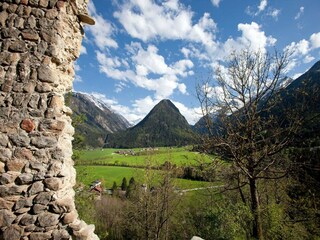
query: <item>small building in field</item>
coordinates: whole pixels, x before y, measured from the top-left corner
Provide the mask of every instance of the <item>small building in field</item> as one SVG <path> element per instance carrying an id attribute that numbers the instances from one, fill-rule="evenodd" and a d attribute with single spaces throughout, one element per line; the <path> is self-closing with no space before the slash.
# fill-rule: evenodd
<path id="1" fill-rule="evenodd" d="M 93 193 L 96 193 L 97 195 L 101 195 L 103 191 L 103 189 L 101 185 L 101 181 L 99 180 L 95 180 L 95 181 L 91 183 L 89 191 Z"/>

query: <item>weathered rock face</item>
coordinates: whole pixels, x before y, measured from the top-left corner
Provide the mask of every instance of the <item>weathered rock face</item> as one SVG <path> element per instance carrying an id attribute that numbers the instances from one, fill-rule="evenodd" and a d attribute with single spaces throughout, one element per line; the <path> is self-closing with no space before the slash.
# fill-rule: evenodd
<path id="1" fill-rule="evenodd" d="M 64 103 L 64 94 L 71 90 L 72 82 L 74 75 L 73 62 L 79 55 L 82 37 L 81 20 L 93 24 L 93 20 L 86 16 L 86 0 L 1 0 L 0 5 L 0 177 L 0 239 L 98 239 L 94 232 L 94 226 L 89 226 L 79 219 L 74 204 L 74 192 L 72 188 L 75 183 L 75 172 L 71 158 L 72 152 L 71 140 L 74 131 L 71 125 L 70 110 Z"/>

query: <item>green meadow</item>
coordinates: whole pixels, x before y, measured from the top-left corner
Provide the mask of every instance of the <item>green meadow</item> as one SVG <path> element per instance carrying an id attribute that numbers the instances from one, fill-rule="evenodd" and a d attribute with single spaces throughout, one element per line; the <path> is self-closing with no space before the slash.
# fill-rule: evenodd
<path id="1" fill-rule="evenodd" d="M 185 147 L 181 147 L 179 148 L 157 148 L 156 150 L 134 149 L 131 150 L 136 154 L 134 155 L 126 154 L 119 154 L 115 152 L 120 151 L 124 152 L 129 150 L 117 149 L 106 149 L 84 150 L 75 150 L 74 155 L 76 157 L 75 161 L 76 165 L 105 165 L 128 166 L 136 166 L 140 167 L 149 166 L 162 166 L 165 162 L 169 162 L 178 166 L 195 166 L 203 163 L 207 163 L 211 161 L 210 157 L 208 155 L 200 154 L 196 152 L 189 151 L 189 149 Z"/>
<path id="2" fill-rule="evenodd" d="M 169 162 L 178 166 L 194 166 L 210 162 L 211 158 L 207 155 L 200 154 L 192 151 L 185 147 L 181 147 L 179 148 L 157 148 L 156 150 L 134 149 L 130 150 L 118 149 L 105 149 L 83 150 L 75 150 L 75 166 L 77 173 L 77 183 L 81 183 L 88 187 L 93 181 L 99 179 L 106 188 L 111 188 L 115 181 L 119 187 L 124 176 L 128 182 L 130 178 L 133 177 L 140 182 L 143 182 L 146 175 L 145 167 L 151 167 L 154 169 L 149 171 L 154 175 L 160 175 L 162 171 L 160 170 L 153 170 L 161 166 L 166 162 Z M 174 184 L 179 189 L 186 189 L 195 188 L 210 187 L 213 183 L 176 178 L 174 180 Z M 121 151 L 125 152 L 130 151 L 134 151 L 135 155 L 128 155 L 116 153 L 117 151 Z"/>
<path id="3" fill-rule="evenodd" d="M 106 188 L 111 188 L 115 181 L 119 187 L 120 186 L 123 178 L 125 177 L 128 182 L 130 178 L 133 177 L 140 182 L 143 182 L 145 175 L 145 170 L 140 168 L 121 167 L 111 166 L 76 166 L 77 176 L 77 182 L 82 183 L 88 186 L 95 180 L 99 179 Z M 183 179 L 176 178 L 174 181 L 174 185 L 179 189 L 202 188 L 204 188 L 212 186 L 212 183 Z M 152 174 L 156 176 L 157 174 L 161 174 L 160 171 L 152 170 Z"/>
<path id="4" fill-rule="evenodd" d="M 128 181 L 131 177 L 137 178 L 136 177 L 136 176 L 140 176 L 144 174 L 144 169 L 131 168 L 127 167 L 105 166 L 85 166 L 81 165 L 83 166 L 76 166 L 77 176 L 77 182 L 81 182 L 87 186 L 94 181 L 98 179 L 102 181 L 103 185 L 107 187 L 107 188 L 111 188 L 114 181 L 119 185 L 120 185 L 122 180 L 125 176 Z"/>

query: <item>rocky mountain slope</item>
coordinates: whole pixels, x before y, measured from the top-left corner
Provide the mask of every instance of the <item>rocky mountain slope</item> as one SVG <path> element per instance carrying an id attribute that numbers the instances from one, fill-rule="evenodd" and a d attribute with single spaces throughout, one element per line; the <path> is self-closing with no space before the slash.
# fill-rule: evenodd
<path id="1" fill-rule="evenodd" d="M 83 93 L 78 92 L 68 93 L 66 97 L 66 102 L 69 107 L 73 110 L 73 124 L 75 128 L 75 139 L 73 143 L 75 147 L 82 147 L 86 146 L 95 147 L 103 147 L 105 139 L 108 134 L 127 129 L 131 124 L 122 116 L 114 112 L 107 104 L 91 95 Z"/>

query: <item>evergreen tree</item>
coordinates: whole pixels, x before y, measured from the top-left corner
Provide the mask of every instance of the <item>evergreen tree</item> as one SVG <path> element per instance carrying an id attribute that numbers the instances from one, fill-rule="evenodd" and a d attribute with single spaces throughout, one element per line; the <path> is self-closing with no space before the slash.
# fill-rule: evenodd
<path id="1" fill-rule="evenodd" d="M 131 186 L 135 186 L 135 180 L 132 176 L 129 181 L 129 188 Z"/>
<path id="2" fill-rule="evenodd" d="M 117 189 L 118 188 L 116 183 L 114 180 L 112 188 L 112 193 L 114 193 Z"/>
<path id="3" fill-rule="evenodd" d="M 127 189 L 128 187 L 126 178 L 124 177 L 122 181 L 121 188 L 122 191 L 127 191 Z"/>
<path id="4" fill-rule="evenodd" d="M 132 193 L 136 188 L 135 180 L 132 176 L 129 181 L 129 184 L 127 188 L 126 197 L 129 197 L 127 198 L 131 197 Z"/>

